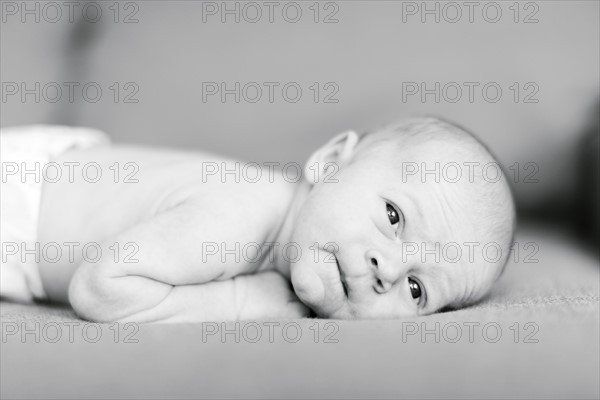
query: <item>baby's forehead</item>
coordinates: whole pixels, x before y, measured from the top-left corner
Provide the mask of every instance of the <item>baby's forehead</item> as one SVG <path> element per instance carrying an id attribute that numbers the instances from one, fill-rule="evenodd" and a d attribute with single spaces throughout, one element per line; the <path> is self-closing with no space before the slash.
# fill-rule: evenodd
<path id="1" fill-rule="evenodd" d="M 479 299 L 490 289 L 495 277 L 495 266 L 488 263 L 480 263 L 470 260 L 466 262 L 430 264 L 426 263 L 423 264 L 422 279 L 427 282 L 428 297 L 431 302 L 431 308 L 436 311 L 445 307 L 461 307 L 472 303 Z"/>
<path id="2" fill-rule="evenodd" d="M 417 146 L 414 151 L 405 149 L 398 150 L 388 149 L 367 161 L 372 164 L 369 170 L 369 177 L 373 185 L 377 185 L 379 189 L 389 193 L 395 193 L 402 196 L 409 195 L 419 204 L 430 205 L 436 201 L 445 203 L 449 206 L 461 207 L 470 206 L 476 203 L 485 202 L 486 194 L 489 190 L 481 180 L 483 167 L 487 168 L 494 175 L 501 174 L 500 167 L 490 167 L 486 161 L 477 161 L 473 158 L 457 156 L 439 149 L 424 149 Z"/>
<path id="3" fill-rule="evenodd" d="M 363 159 L 370 164 L 370 169 L 378 172 L 374 175 L 375 181 L 383 185 L 392 185 L 401 190 L 410 185 L 426 192 L 445 194 L 466 204 L 483 201 L 488 197 L 488 193 L 507 191 L 505 180 L 502 168 L 481 144 L 468 140 L 449 140 L 442 136 L 441 137 L 412 139 L 396 139 L 382 140 L 373 143 Z"/>

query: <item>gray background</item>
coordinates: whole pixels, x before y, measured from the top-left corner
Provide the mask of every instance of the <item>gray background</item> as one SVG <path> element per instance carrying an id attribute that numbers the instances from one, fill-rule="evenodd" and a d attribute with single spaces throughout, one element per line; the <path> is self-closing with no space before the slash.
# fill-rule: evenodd
<path id="1" fill-rule="evenodd" d="M 2 398 L 196 398 L 200 397 L 345 398 L 599 398 L 598 257 L 581 249 L 582 237 L 597 252 L 589 221 L 597 225 L 598 164 L 597 131 L 600 59 L 599 3 L 595 1 L 538 1 L 537 24 L 513 23 L 512 1 L 499 1 L 504 16 L 496 23 L 485 22 L 478 7 L 472 24 L 464 13 L 460 22 L 421 23 L 418 15 L 402 22 L 402 1 L 338 1 L 337 24 L 312 23 L 311 1 L 300 2 L 304 15 L 298 24 L 286 23 L 278 12 L 274 22 L 220 23 L 218 15 L 202 22 L 202 1 L 138 1 L 137 24 L 114 23 L 110 0 L 102 3 L 103 17 L 96 23 L 63 18 L 55 24 L 3 14 L 0 29 L 0 74 L 2 83 L 96 82 L 105 90 L 99 102 L 87 103 L 76 91 L 75 102 L 21 101 L 19 95 L 1 99 L 0 126 L 45 123 L 90 126 L 105 130 L 114 141 L 207 150 L 252 161 L 304 162 L 312 151 L 342 129 L 368 130 L 412 113 L 436 114 L 461 124 L 479 135 L 505 164 L 537 162 L 539 183 L 514 182 L 522 221 L 552 224 L 554 229 L 523 223 L 516 234 L 518 243 L 539 243 L 539 263 L 512 263 L 488 299 L 474 307 L 410 320 L 419 323 L 499 323 L 506 334 L 499 343 L 469 342 L 400 341 L 404 321 L 331 321 L 339 327 L 339 344 L 312 343 L 310 328 L 316 320 L 297 320 L 305 336 L 295 345 L 279 340 L 274 343 L 201 342 L 202 324 L 140 326 L 137 344 L 112 343 L 110 327 L 104 325 L 103 340 L 95 344 L 63 337 L 57 344 L 14 335 L 1 345 Z M 202 81 L 229 82 L 298 82 L 305 91 L 299 103 L 287 103 L 279 95 L 274 103 L 202 101 Z M 464 98 L 456 103 L 402 99 L 402 82 L 497 82 L 505 92 L 497 104 L 484 101 L 479 91 L 473 104 Z M 66 322 L 81 322 L 70 309 L 38 304 L 31 306 L 0 302 L 1 324 L 20 324 L 21 329 Z M 313 103 L 308 87 L 314 82 L 334 82 L 339 86 L 338 103 Z M 138 103 L 114 103 L 109 87 L 114 82 L 134 82 L 139 88 Z M 513 343 L 509 328 L 516 322 L 539 325 L 539 343 Z M 515 82 L 537 84 L 537 103 L 515 103 L 508 88 Z M 582 221 L 589 223 L 574 237 L 568 230 Z M 521 18 L 531 10 L 520 1 Z M 121 1 L 121 19 L 127 11 Z"/>
<path id="2" fill-rule="evenodd" d="M 595 1 L 537 1 L 536 23 L 522 23 L 523 18 L 535 9 L 520 2 L 520 23 L 514 23 L 513 2 L 499 1 L 502 15 L 498 23 L 487 23 L 483 16 L 484 1 L 475 9 L 473 23 L 468 21 L 468 8 L 462 7 L 462 17 L 456 24 L 444 21 L 456 12 L 440 3 L 440 24 L 430 14 L 422 24 L 420 14 L 403 18 L 403 1 L 338 1 L 337 23 L 313 23 L 312 2 L 298 2 L 304 14 L 298 23 L 287 23 L 282 16 L 283 1 L 275 11 L 273 24 L 268 21 L 266 6 L 258 23 L 235 22 L 232 15 L 222 24 L 219 15 L 203 17 L 203 1 L 138 1 L 135 23 L 115 23 L 109 2 L 100 3 L 103 13 L 97 24 L 85 21 L 81 6 L 74 13 L 79 20 L 72 24 L 65 15 L 56 23 L 47 23 L 40 7 L 40 23 L 35 23 L 34 16 L 6 15 L 2 27 L 2 82 L 81 82 L 98 82 L 105 91 L 98 103 L 87 103 L 77 91 L 74 104 L 66 101 L 66 93 L 58 103 L 25 101 L 14 95 L 2 103 L 2 126 L 37 123 L 52 123 L 91 126 L 105 130 L 116 141 L 203 149 L 254 161 L 304 162 L 312 150 L 343 129 L 369 130 L 411 113 L 428 113 L 446 117 L 470 129 L 486 141 L 506 166 L 532 161 L 539 164 L 538 185 L 516 185 L 520 204 L 528 207 L 550 196 L 563 196 L 572 189 L 576 146 L 599 94 L 599 3 Z M 202 82 L 227 82 L 230 86 L 235 82 L 298 82 L 304 90 L 300 102 L 288 103 L 278 94 L 273 104 L 263 99 L 257 103 L 227 101 L 222 104 L 216 95 L 202 102 Z M 466 99 L 466 86 L 459 102 L 436 101 L 431 94 L 423 104 L 418 95 L 402 100 L 402 82 L 426 82 L 430 88 L 436 82 L 480 82 L 473 104 Z M 108 88 L 112 82 L 135 82 L 139 88 L 137 104 L 114 103 Z M 314 103 L 308 88 L 314 82 L 338 84 L 337 104 Z M 533 82 L 539 86 L 538 103 L 514 103 L 509 85 Z M 486 102 L 480 91 L 486 82 L 498 82 L 504 93 L 497 103 Z M 320 2 L 321 18 L 332 10 Z M 133 10 L 120 5 L 120 19 Z"/>

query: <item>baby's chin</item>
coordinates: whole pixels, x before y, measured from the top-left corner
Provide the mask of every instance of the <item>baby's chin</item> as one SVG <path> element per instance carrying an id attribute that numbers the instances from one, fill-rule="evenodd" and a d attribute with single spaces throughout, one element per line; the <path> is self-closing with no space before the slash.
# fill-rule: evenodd
<path id="1" fill-rule="evenodd" d="M 309 262 L 299 262 L 291 264 L 291 280 L 295 293 L 302 302 L 309 307 L 320 317 L 326 318 L 335 316 L 346 301 L 341 294 L 337 292 L 335 282 L 336 276 L 332 269 L 337 268 L 329 263 L 324 264 Z"/>
<path id="2" fill-rule="evenodd" d="M 293 263 L 290 268 L 292 285 L 296 294 L 301 301 L 317 313 L 319 313 L 321 306 L 325 300 L 325 288 L 323 283 L 315 270 L 306 264 L 298 263 Z"/>

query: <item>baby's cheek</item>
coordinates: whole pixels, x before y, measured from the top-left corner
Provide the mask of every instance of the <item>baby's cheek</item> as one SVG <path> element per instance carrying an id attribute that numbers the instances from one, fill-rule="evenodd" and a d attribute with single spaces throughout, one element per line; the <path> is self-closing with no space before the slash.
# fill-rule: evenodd
<path id="1" fill-rule="evenodd" d="M 325 288 L 320 278 L 314 269 L 300 263 L 296 263 L 291 266 L 291 279 L 294 290 L 299 298 L 303 302 L 311 307 L 315 307 L 322 303 L 325 297 Z"/>

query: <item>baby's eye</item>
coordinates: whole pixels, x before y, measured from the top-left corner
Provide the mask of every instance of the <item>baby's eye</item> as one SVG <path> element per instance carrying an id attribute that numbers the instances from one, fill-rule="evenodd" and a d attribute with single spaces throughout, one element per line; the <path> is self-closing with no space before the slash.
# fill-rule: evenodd
<path id="1" fill-rule="evenodd" d="M 419 282 L 409 277 L 408 280 L 409 289 L 411 293 L 412 298 L 416 300 L 418 300 L 416 304 L 420 303 L 420 300 L 422 296 L 422 291 L 421 286 Z"/>
<path id="2" fill-rule="evenodd" d="M 399 211 L 392 205 L 388 203 L 386 203 L 386 208 L 388 219 L 392 226 L 398 225 L 401 221 L 402 217 Z"/>

